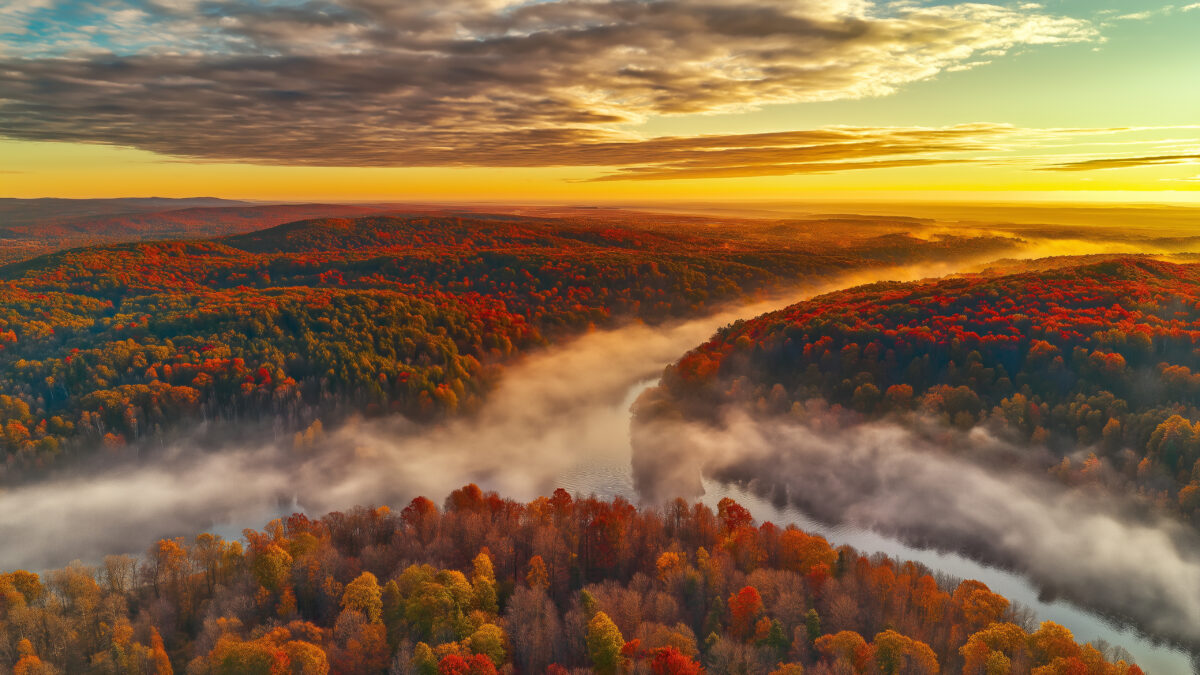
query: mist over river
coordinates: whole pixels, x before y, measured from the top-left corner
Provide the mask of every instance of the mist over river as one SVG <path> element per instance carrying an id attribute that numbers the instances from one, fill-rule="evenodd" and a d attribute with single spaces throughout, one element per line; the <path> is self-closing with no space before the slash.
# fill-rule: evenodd
<path id="1" fill-rule="evenodd" d="M 509 369 L 479 414 L 429 428 L 394 419 L 349 424 L 328 435 L 323 448 L 298 457 L 289 440 L 247 444 L 203 454 L 179 442 L 143 464 L 21 486 L 0 492 L 0 568 L 50 569 L 78 559 L 93 563 L 107 554 L 140 552 L 161 536 L 191 536 L 205 529 L 236 538 L 244 527 L 261 527 L 271 518 L 301 510 L 315 515 L 360 504 L 387 504 L 399 508 L 417 494 L 439 500 L 468 481 L 517 499 L 530 499 L 561 486 L 573 492 L 638 499 L 631 474 L 630 408 L 637 397 L 656 382 L 663 368 L 732 320 L 747 318 L 813 294 L 871 280 L 909 278 L 930 273 L 891 270 L 816 286 L 791 294 L 666 327 L 635 324 L 609 331 L 597 331 L 532 355 Z M 1064 601 L 1041 601 L 1035 583 L 1019 575 L 988 567 L 956 554 L 918 549 L 861 527 L 822 525 L 794 508 L 782 508 L 743 489 L 705 480 L 703 501 L 714 507 L 726 495 L 747 506 L 759 522 L 792 523 L 827 536 L 834 545 L 849 544 L 865 553 L 879 552 L 924 563 L 934 571 L 983 581 L 995 591 L 1032 610 L 1037 620 L 1053 620 L 1069 628 L 1080 642 L 1101 640 L 1126 648 L 1147 673 L 1170 675 L 1193 671 L 1187 653 L 1161 645 Z"/>

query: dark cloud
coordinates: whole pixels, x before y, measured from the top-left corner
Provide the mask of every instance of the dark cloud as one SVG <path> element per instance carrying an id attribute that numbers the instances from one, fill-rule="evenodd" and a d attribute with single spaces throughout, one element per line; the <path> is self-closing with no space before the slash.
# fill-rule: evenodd
<path id="1" fill-rule="evenodd" d="M 1200 154 L 1176 154 L 1152 156 L 1103 158 L 1071 162 L 1041 167 L 1042 170 L 1055 171 L 1081 171 L 1167 165 L 1195 163 L 1200 162 Z"/>
<path id="2" fill-rule="evenodd" d="M 970 62 L 973 54 L 1002 52 L 1019 45 L 1086 40 L 1095 35 L 1087 22 L 1045 14 L 1042 10 L 973 3 L 924 7 L 906 3 L 878 4 L 864 0 L 734 2 L 730 0 L 405 0 L 321 0 L 267 5 L 256 0 L 128 0 L 84 17 L 53 13 L 39 17 L 56 27 L 34 44 L 0 40 L 0 135 L 14 139 L 115 144 L 191 159 L 313 166 L 608 166 L 631 168 L 612 177 L 639 178 L 836 170 L 829 162 L 922 152 L 920 140 L 890 149 L 869 138 L 859 150 L 850 147 L 842 130 L 695 139 L 641 139 L 626 127 L 652 116 L 738 111 L 768 104 L 886 95 L 903 85 Z M 667 167 L 657 154 L 664 147 L 674 154 Z M 32 8 L 13 19 L 30 21 Z"/>

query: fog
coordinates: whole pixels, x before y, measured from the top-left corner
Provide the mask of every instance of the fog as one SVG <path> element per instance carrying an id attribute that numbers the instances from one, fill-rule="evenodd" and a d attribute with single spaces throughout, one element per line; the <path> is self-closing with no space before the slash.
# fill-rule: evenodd
<path id="1" fill-rule="evenodd" d="M 104 554 L 139 552 L 161 536 L 191 536 L 205 529 L 236 537 L 242 527 L 262 527 L 270 518 L 300 510 L 319 514 L 360 504 L 402 505 L 418 494 L 436 499 L 472 480 L 512 497 L 531 498 L 556 487 L 554 478 L 569 469 L 579 456 L 628 446 L 628 390 L 631 382 L 652 378 L 679 353 L 708 336 L 722 317 L 685 323 L 664 330 L 637 325 L 612 332 L 588 334 L 563 348 L 545 351 L 512 368 L 477 416 L 427 428 L 398 419 L 349 423 L 302 452 L 292 449 L 291 439 L 238 445 L 218 451 L 200 452 L 182 440 L 131 467 L 36 483 L 0 491 L 0 569 L 59 567 L 73 560 L 98 561 Z"/>
<path id="2" fill-rule="evenodd" d="M 818 293 L 864 282 L 920 278 L 955 271 L 950 266 L 877 270 L 826 280 L 789 293 L 669 326 L 632 325 L 591 333 L 532 354 L 509 367 L 479 413 L 434 426 L 419 426 L 397 418 L 347 423 L 305 450 L 293 449 L 291 439 L 233 443 L 220 451 L 202 451 L 184 439 L 148 453 L 137 463 L 0 490 L 0 569 L 48 570 L 79 559 L 93 564 L 109 553 L 139 553 L 160 537 L 192 537 L 205 530 L 236 538 L 243 527 L 261 527 L 271 518 L 302 510 L 316 515 L 361 504 L 399 507 L 418 494 L 438 499 L 471 480 L 512 498 L 529 499 L 558 487 L 601 492 L 611 477 L 612 494 L 629 490 L 630 404 L 639 389 L 655 382 L 665 366 L 733 320 L 750 317 Z M 1128 617 L 1157 634 L 1200 644 L 1200 547 L 1193 533 L 1175 524 L 1133 515 L 1106 499 L 1066 490 L 1047 481 L 990 469 L 931 447 L 899 427 L 871 424 L 836 435 L 820 435 L 794 424 L 759 425 L 732 411 L 714 427 L 663 421 L 636 426 L 635 477 L 650 502 L 666 495 L 697 495 L 701 472 L 721 479 L 746 481 L 825 520 L 896 534 L 918 544 L 960 551 L 1023 571 L 1039 585 Z M 602 469 L 578 479 L 581 464 L 591 461 Z M 1000 442 L 978 433 L 967 441 L 984 446 Z"/>
<path id="3" fill-rule="evenodd" d="M 1117 497 L 1068 488 L 1036 476 L 983 465 L 961 455 L 951 454 L 896 423 L 870 423 L 833 432 L 817 432 L 799 422 L 755 420 L 743 412 L 731 409 L 717 420 L 700 423 L 669 419 L 639 420 L 634 424 L 634 478 L 640 492 L 653 498 L 698 495 L 700 474 L 747 484 L 755 491 L 792 504 L 822 521 L 886 533 L 917 546 L 954 551 L 1025 573 L 1039 587 L 1111 615 L 1128 619 L 1153 634 L 1200 646 L 1200 537 L 1187 527 L 1165 518 L 1141 514 Z M 973 448 L 968 454 L 991 455 L 1003 443 L 978 427 L 955 444 Z"/>
<path id="4" fill-rule="evenodd" d="M 26 568 L 38 570 L 60 567 L 76 559 L 95 563 L 108 553 L 140 553 L 160 537 L 191 536 L 206 530 L 235 538 L 244 527 L 262 527 L 269 519 L 301 510 L 318 514 L 362 504 L 401 506 L 418 494 L 438 499 L 471 480 L 515 498 L 532 498 L 553 490 L 581 459 L 628 452 L 629 388 L 638 382 L 656 380 L 663 368 L 729 322 L 773 309 L 810 295 L 883 278 L 917 278 L 933 269 L 889 269 L 838 277 L 769 299 L 729 308 L 703 318 L 665 326 L 633 324 L 612 330 L 595 332 L 533 354 L 509 368 L 478 414 L 429 428 L 395 418 L 345 424 L 305 451 L 293 450 L 291 438 L 232 443 L 220 451 L 201 451 L 185 439 L 144 452 L 136 464 L 37 482 L 0 491 L 0 569 Z"/>

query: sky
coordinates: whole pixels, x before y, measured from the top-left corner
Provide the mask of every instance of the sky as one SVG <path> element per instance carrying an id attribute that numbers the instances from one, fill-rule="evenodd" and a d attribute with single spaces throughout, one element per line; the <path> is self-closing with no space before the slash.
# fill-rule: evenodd
<path id="1" fill-rule="evenodd" d="M 633 201 L 863 199 L 1200 203 L 1200 3 L 1093 0 L 979 3 L 849 0 L 114 0 L 10 0 L 0 6 L 0 197 L 211 196 L 271 200 Z"/>

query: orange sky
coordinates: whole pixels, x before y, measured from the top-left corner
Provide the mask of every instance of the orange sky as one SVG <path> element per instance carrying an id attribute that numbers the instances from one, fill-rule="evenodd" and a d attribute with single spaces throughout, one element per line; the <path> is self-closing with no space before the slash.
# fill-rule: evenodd
<path id="1" fill-rule="evenodd" d="M 1194 203 L 1200 198 L 1200 87 L 1187 86 L 1200 59 L 1200 6 L 1135 2 L 979 3 L 783 0 L 650 2 L 655 12 L 629 18 L 614 0 L 598 0 L 584 8 L 562 0 L 416 0 L 383 10 L 358 0 L 328 0 L 338 19 L 305 20 L 314 3 L 263 4 L 258 0 L 227 0 L 219 17 L 186 0 L 171 13 L 140 4 L 24 0 L 0 11 L 0 197 L 210 196 L 274 200 L 666 201 L 794 199 L 1039 200 Z"/>

